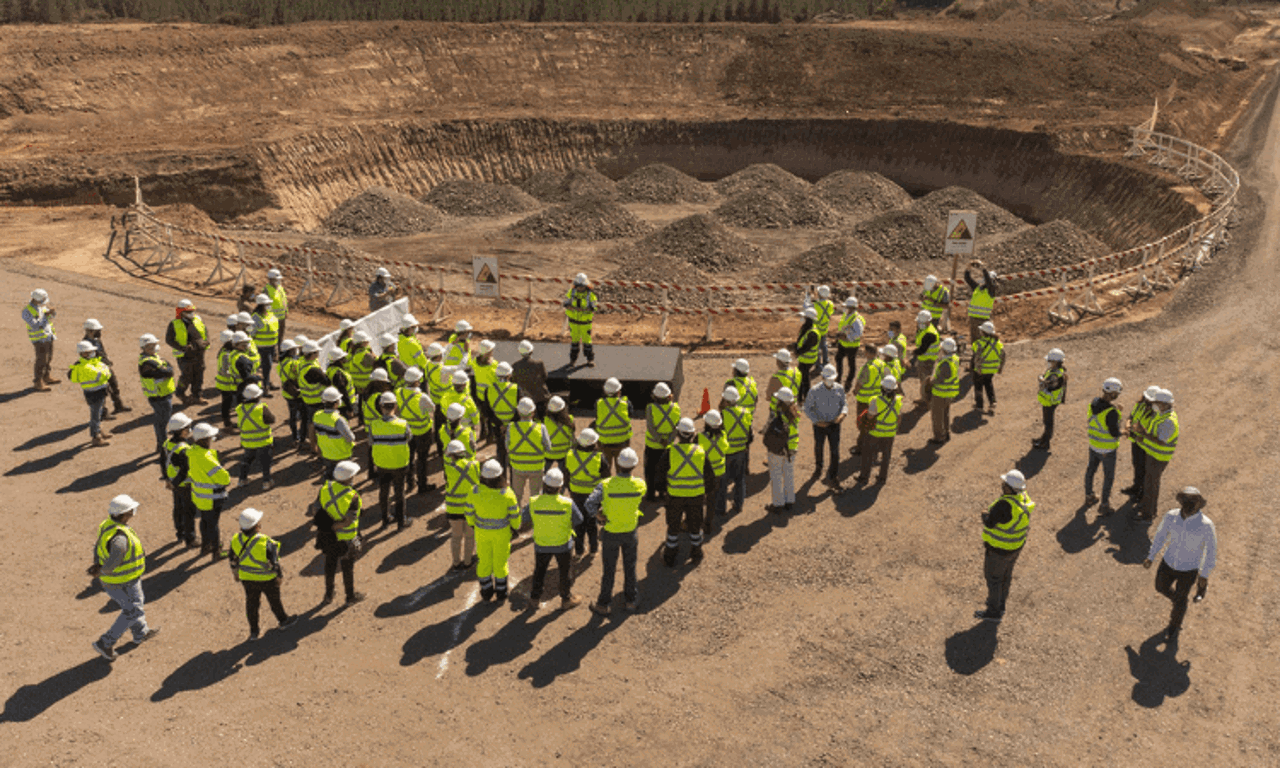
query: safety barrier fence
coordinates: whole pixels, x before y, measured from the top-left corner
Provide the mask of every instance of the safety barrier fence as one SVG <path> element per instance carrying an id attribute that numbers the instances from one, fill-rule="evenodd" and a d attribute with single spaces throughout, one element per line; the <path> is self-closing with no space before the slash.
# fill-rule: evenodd
<path id="1" fill-rule="evenodd" d="M 293 301 L 302 302 L 327 293 L 326 308 L 360 296 L 374 266 L 396 269 L 399 284 L 410 297 L 437 300 L 433 319 L 442 318 L 447 300 L 512 302 L 527 306 L 522 334 L 529 327 L 535 307 L 560 307 L 561 299 L 534 296 L 534 286 L 571 286 L 572 278 L 500 272 L 500 285 L 525 284 L 524 296 L 505 295 L 497 300 L 478 299 L 460 284 L 471 285 L 470 268 L 382 258 L 358 251 L 337 251 L 229 234 L 203 231 L 163 221 L 142 201 L 140 191 L 125 220 L 125 252 L 146 254 L 140 263 L 145 270 L 161 272 L 178 266 L 180 252 L 208 258 L 210 271 L 201 284 L 252 282 L 248 271 L 275 268 L 304 282 Z M 1148 295 L 1207 263 L 1228 241 L 1240 184 L 1238 172 L 1214 152 L 1177 137 L 1155 132 L 1151 120 L 1132 129 L 1127 158 L 1142 158 L 1187 180 L 1212 199 L 1211 209 L 1200 218 L 1155 241 L 1075 264 L 999 275 L 1004 283 L 1030 278 L 1057 278 L 1059 285 L 995 297 L 997 307 L 1048 297 L 1059 298 L 1047 312 L 1054 322 L 1075 323 L 1087 314 L 1105 314 L 1094 289 L 1133 276 L 1119 291 L 1133 298 Z M 597 279 L 594 287 L 647 290 L 661 297 L 659 304 L 607 300 L 597 306 L 601 311 L 661 316 L 659 339 L 664 341 L 670 316 L 705 316 L 708 341 L 715 317 L 795 316 L 798 306 L 687 306 L 678 297 L 689 294 L 749 295 L 762 298 L 771 293 L 803 292 L 806 297 L 813 283 L 752 283 L 717 285 L 687 285 L 661 282 Z M 854 295 L 861 289 L 907 289 L 923 286 L 923 279 L 832 282 L 832 291 Z M 868 312 L 919 309 L 919 300 L 860 301 L 860 309 Z M 952 305 L 953 313 L 964 310 L 966 302 L 957 298 Z M 955 292 L 958 282 L 943 280 Z"/>

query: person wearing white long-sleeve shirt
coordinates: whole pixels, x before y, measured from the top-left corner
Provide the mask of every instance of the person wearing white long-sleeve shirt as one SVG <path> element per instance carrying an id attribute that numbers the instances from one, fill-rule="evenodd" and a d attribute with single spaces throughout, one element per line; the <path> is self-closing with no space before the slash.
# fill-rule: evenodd
<path id="1" fill-rule="evenodd" d="M 1192 584 L 1197 586 L 1196 602 L 1203 600 L 1207 589 L 1208 579 L 1216 564 L 1217 537 L 1214 523 L 1201 512 L 1207 501 L 1195 487 L 1186 487 L 1175 496 L 1181 507 L 1165 514 L 1153 539 L 1144 567 L 1149 568 L 1162 549 L 1166 549 L 1156 574 L 1155 585 L 1156 591 L 1172 600 L 1173 606 L 1166 633 L 1167 643 L 1176 643 L 1187 608 Z"/>

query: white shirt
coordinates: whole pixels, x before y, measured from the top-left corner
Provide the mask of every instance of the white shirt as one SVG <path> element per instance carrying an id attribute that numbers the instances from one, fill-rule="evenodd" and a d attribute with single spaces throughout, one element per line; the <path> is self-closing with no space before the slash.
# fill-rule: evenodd
<path id="1" fill-rule="evenodd" d="M 1216 530 L 1212 521 L 1200 511 L 1183 520 L 1179 509 L 1174 509 L 1165 514 L 1154 537 L 1147 559 L 1153 561 L 1167 542 L 1169 546 L 1162 559 L 1174 570 L 1183 571 L 1199 570 L 1199 576 L 1208 579 L 1216 564 Z"/>
<path id="2" fill-rule="evenodd" d="M 846 328 L 845 337 L 848 342 L 856 342 L 860 340 L 864 332 L 864 322 L 857 320 L 853 320 Z"/>

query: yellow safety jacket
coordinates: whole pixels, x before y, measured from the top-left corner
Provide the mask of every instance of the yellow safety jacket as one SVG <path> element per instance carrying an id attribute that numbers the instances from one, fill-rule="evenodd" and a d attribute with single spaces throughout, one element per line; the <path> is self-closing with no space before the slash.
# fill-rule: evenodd
<path id="1" fill-rule="evenodd" d="M 1065 365 L 1055 369 L 1050 367 L 1041 378 L 1043 382 L 1037 394 L 1039 405 L 1047 407 L 1057 405 L 1063 402 L 1066 390 L 1065 386 L 1052 390 L 1046 389 L 1047 383 L 1056 378 L 1061 378 L 1066 375 Z"/>
<path id="2" fill-rule="evenodd" d="M 1176 413 L 1172 410 L 1166 413 L 1151 413 L 1143 425 L 1147 433 L 1153 436 L 1157 434 L 1160 425 L 1167 421 L 1173 422 L 1174 430 L 1167 444 L 1161 444 L 1153 437 L 1139 437 L 1139 446 L 1149 455 L 1161 462 L 1168 462 L 1173 458 L 1180 433 L 1179 423 Z"/>
<path id="3" fill-rule="evenodd" d="M 217 452 L 211 448 L 204 448 L 198 445 L 192 445 L 187 451 L 189 477 L 193 502 L 199 511 L 211 511 L 215 500 L 225 499 L 227 486 L 231 483 L 230 474 L 221 466 Z"/>
<path id="4" fill-rule="evenodd" d="M 480 465 L 472 456 L 465 454 L 461 457 L 449 457 L 444 462 L 446 513 L 453 515 L 466 515 L 468 499 L 480 483 Z"/>
<path id="5" fill-rule="evenodd" d="M 274 347 L 278 343 L 279 331 L 279 320 L 268 310 L 265 314 L 254 314 L 255 330 L 253 334 L 254 345 L 258 347 Z"/>
<path id="6" fill-rule="evenodd" d="M 877 410 L 875 417 L 875 422 L 869 431 L 869 436 L 877 438 L 890 438 L 896 436 L 900 419 L 903 399 L 901 395 L 895 395 L 891 398 L 885 398 L 882 393 L 876 398 Z"/>
<path id="7" fill-rule="evenodd" d="M 979 286 L 973 290 L 968 307 L 968 317 L 982 320 L 986 320 L 990 318 L 992 314 L 994 303 L 994 298 L 987 287 L 983 286 Z"/>
<path id="8" fill-rule="evenodd" d="M 411 431 L 406 421 L 400 418 L 385 416 L 366 424 L 371 439 L 371 456 L 373 464 L 380 469 L 398 469 L 407 467 L 409 463 Z"/>
<path id="9" fill-rule="evenodd" d="M 322 394 L 327 385 L 325 381 L 314 383 L 307 380 L 308 371 L 314 370 L 324 374 L 317 360 L 308 360 L 303 358 L 297 366 L 298 383 L 301 397 L 305 404 L 315 406 L 322 404 Z"/>
<path id="10" fill-rule="evenodd" d="M 645 444 L 647 448 L 658 449 L 666 447 L 671 443 L 677 424 L 681 417 L 680 405 L 673 400 L 665 403 L 651 403 L 646 406 L 646 425 Z"/>
<path id="11" fill-rule="evenodd" d="M 109 367 L 99 356 L 87 359 L 79 357 L 69 370 L 69 379 L 79 384 L 86 394 L 105 390 L 112 375 Z"/>
<path id="12" fill-rule="evenodd" d="M 856 321 L 861 323 L 865 333 L 866 324 L 865 319 L 860 313 L 855 311 L 846 314 L 842 317 L 838 325 L 837 332 L 837 340 L 840 346 L 847 349 L 858 347 L 861 341 L 861 335 L 856 339 L 850 342 L 847 338 L 847 328 Z"/>
<path id="13" fill-rule="evenodd" d="M 519 396 L 517 386 L 514 382 L 498 380 L 489 386 L 487 391 L 490 407 L 495 417 L 504 424 L 513 421 L 516 415 Z"/>
<path id="14" fill-rule="evenodd" d="M 469 367 L 471 358 L 469 341 L 459 339 L 458 333 L 453 333 L 450 337 L 444 353 L 443 360 L 444 365 L 452 367 Z"/>
<path id="15" fill-rule="evenodd" d="M 830 300 L 817 299 L 811 302 L 811 306 L 815 309 L 818 317 L 815 323 L 815 328 L 818 333 L 825 336 L 829 331 L 830 321 L 835 311 L 835 304 Z"/>
<path id="16" fill-rule="evenodd" d="M 698 445 L 704 452 L 707 461 L 711 461 L 714 477 L 720 477 L 724 475 L 726 468 L 726 455 L 728 451 L 728 443 L 725 430 L 721 429 L 716 435 L 715 439 L 711 439 L 706 432 L 700 433 L 698 437 Z"/>
<path id="17" fill-rule="evenodd" d="M 724 425 L 724 435 L 726 439 L 726 454 L 736 454 L 746 449 L 749 445 L 751 429 L 749 417 L 741 406 L 731 406 L 723 409 L 721 413 Z"/>
<path id="18" fill-rule="evenodd" d="M 488 390 L 497 380 L 496 368 L 498 363 L 491 357 L 488 363 L 481 363 L 476 360 L 472 361 L 471 368 L 476 387 L 476 400 L 488 403 Z"/>
<path id="19" fill-rule="evenodd" d="M 187 324 L 180 318 L 176 318 L 170 322 L 174 330 L 174 338 L 180 348 L 184 348 L 189 345 Z M 207 340 L 208 336 L 207 331 L 202 319 L 198 316 L 193 316 L 192 323 L 199 340 Z M 188 354 L 179 349 L 175 351 L 175 356 L 181 358 Z M 199 356 L 199 350 L 191 354 Z"/>
<path id="20" fill-rule="evenodd" d="M 562 547 L 573 540 L 573 503 L 571 499 L 555 494 L 544 493 L 532 498 L 529 504 L 533 538 L 537 547 Z"/>
<path id="21" fill-rule="evenodd" d="M 1110 451 L 1118 448 L 1119 436 L 1112 436 L 1107 427 L 1107 415 L 1114 410 L 1118 419 L 1124 418 L 1120 409 L 1115 403 L 1110 403 L 1098 413 L 1093 414 L 1091 403 L 1086 406 L 1087 419 L 1087 434 L 1091 448 L 1100 451 Z"/>
<path id="22" fill-rule="evenodd" d="M 931 325 L 927 325 L 925 328 L 918 330 L 915 341 L 916 347 L 919 348 L 922 344 L 926 336 L 930 334 L 934 334 L 934 341 L 925 351 L 919 354 L 917 358 L 919 361 L 930 362 L 934 362 L 937 358 L 940 348 L 940 335 L 937 329 Z"/>
<path id="23" fill-rule="evenodd" d="M 377 357 L 368 346 L 360 346 L 350 357 L 349 372 L 357 392 L 363 392 L 368 386 L 374 369 L 377 363 Z"/>
<path id="24" fill-rule="evenodd" d="M 736 376 L 728 380 L 722 390 L 732 385 L 739 392 L 738 406 L 742 408 L 746 416 L 748 428 L 754 423 L 754 415 L 759 396 L 759 392 L 757 384 L 752 376 Z"/>
<path id="25" fill-rule="evenodd" d="M 574 433 L 573 426 L 564 424 L 558 421 L 553 417 L 549 415 L 543 418 L 543 425 L 547 432 L 551 445 L 551 450 L 545 457 L 549 460 L 563 460 L 574 443 Z"/>
<path id="26" fill-rule="evenodd" d="M 238 390 L 237 383 L 239 378 L 234 365 L 236 351 L 231 345 L 226 345 L 217 352 L 216 357 L 217 366 L 215 374 L 215 387 L 222 392 L 234 392 Z"/>
<path id="27" fill-rule="evenodd" d="M 567 454 L 565 462 L 569 477 L 570 492 L 581 494 L 590 494 L 600 481 L 601 469 L 601 454 L 595 450 L 586 450 L 576 444 Z"/>
<path id="28" fill-rule="evenodd" d="M 335 528 L 334 532 L 338 541 L 348 541 L 357 538 L 359 528 L 361 503 L 360 496 L 352 487 L 340 482 L 332 480 L 326 480 L 319 493 L 319 504 L 336 524 L 345 518 L 354 504 L 357 510 L 350 523 L 341 528 Z"/>
<path id="29" fill-rule="evenodd" d="M 109 558 L 109 542 L 117 535 L 125 535 L 128 541 L 128 547 L 125 555 L 118 566 L 110 572 L 100 572 L 98 578 L 104 585 L 117 585 L 129 583 L 141 577 L 145 572 L 145 552 L 140 540 L 131 528 L 109 518 L 100 524 L 95 552 L 96 564 L 101 567 Z"/>
<path id="30" fill-rule="evenodd" d="M 22 314 L 25 325 L 26 323 L 29 341 L 36 343 L 52 340 L 56 338 L 52 319 L 45 320 L 48 310 L 46 306 L 34 307 L 28 304 L 23 307 Z"/>
<path id="31" fill-rule="evenodd" d="M 276 566 L 272 565 L 268 550 L 269 546 L 275 553 L 279 551 L 279 542 L 261 533 L 251 535 L 241 531 L 233 536 L 229 549 L 230 563 L 240 581 L 270 581 L 278 577 L 279 573 Z"/>
<path id="32" fill-rule="evenodd" d="M 440 404 L 446 394 L 452 391 L 452 385 L 444 379 L 444 368 L 442 364 L 434 362 L 428 362 L 423 370 L 429 393 L 435 403 Z"/>
<path id="33" fill-rule="evenodd" d="M 163 443 L 162 447 L 164 458 L 165 475 L 170 480 L 176 479 L 178 473 L 178 469 L 174 464 L 174 457 L 180 453 L 184 454 L 191 445 L 184 440 L 175 440 L 172 436 Z M 189 487 L 190 482 L 189 478 L 183 481 L 182 486 Z"/>
<path id="34" fill-rule="evenodd" d="M 669 465 L 667 480 L 668 492 L 670 496 L 684 498 L 700 496 L 705 493 L 704 480 L 704 467 L 706 455 L 702 448 L 695 443 L 678 443 L 668 447 Z"/>
<path id="35" fill-rule="evenodd" d="M 481 485 L 469 496 L 466 521 L 475 528 L 478 536 L 488 533 L 504 531 L 508 528 L 518 531 L 520 524 L 520 517 L 516 497 L 510 489 L 500 491 L 496 489 Z"/>
<path id="36" fill-rule="evenodd" d="M 646 481 L 632 477 L 614 476 L 603 482 L 600 510 L 606 519 L 604 530 L 609 533 L 628 533 L 636 530 L 639 520 L 643 515 L 640 506 L 647 489 Z"/>
<path id="37" fill-rule="evenodd" d="M 544 468 L 545 459 L 542 440 L 543 434 L 542 425 L 537 422 L 520 420 L 513 422 L 509 425 L 507 436 L 508 448 L 508 460 L 512 470 L 519 472 L 541 472 Z"/>
<path id="38" fill-rule="evenodd" d="M 1002 500 L 1008 501 L 1012 508 L 1012 519 L 1003 526 L 983 527 L 983 541 L 994 548 L 1011 551 L 1019 549 L 1025 544 L 1029 528 L 1029 519 L 1035 505 L 1023 491 L 1014 495 L 1003 495 L 989 506 L 988 511 Z"/>
<path id="39" fill-rule="evenodd" d="M 140 381 L 145 396 L 149 399 L 161 398 L 173 394 L 176 390 L 176 385 L 173 376 L 160 379 L 145 378 L 140 376 Z M 163 361 L 159 356 L 142 354 L 139 358 L 139 368 L 148 362 L 153 362 L 157 365 L 164 365 Z"/>
<path id="40" fill-rule="evenodd" d="M 598 303 L 597 295 L 589 289 L 581 291 L 570 289 L 565 297 L 568 303 L 565 310 L 568 321 L 572 324 L 589 324 L 593 321 L 595 303 Z"/>
<path id="41" fill-rule="evenodd" d="M 422 406 L 422 399 L 425 397 L 421 390 L 416 387 L 405 386 L 396 391 L 399 415 L 407 421 L 414 437 L 430 433 L 433 425 L 434 407 L 429 410 L 424 410 Z"/>
<path id="42" fill-rule="evenodd" d="M 473 427 L 478 427 L 480 423 L 479 409 L 467 390 L 460 392 L 452 388 L 442 395 L 439 407 L 445 412 L 454 402 L 462 405 L 465 411 L 463 420 Z"/>
<path id="43" fill-rule="evenodd" d="M 811 365 L 817 362 L 819 358 L 821 349 L 821 334 L 816 325 L 802 333 L 797 343 L 797 348 L 806 347 L 807 344 L 812 344 L 805 351 L 798 354 L 797 361 L 801 364 Z"/>
<path id="44" fill-rule="evenodd" d="M 939 319 L 945 310 L 949 296 L 949 290 L 940 283 L 929 291 L 923 291 L 921 303 L 923 309 L 929 312 L 934 319 Z"/>
<path id="45" fill-rule="evenodd" d="M 1003 344 L 997 337 L 983 336 L 975 341 L 973 345 L 976 372 L 983 375 L 994 374 L 999 372 L 1003 350 Z"/>
<path id="46" fill-rule="evenodd" d="M 959 366 L 955 355 L 942 355 L 936 361 L 932 376 L 932 386 L 931 391 L 933 397 L 953 399 L 959 396 Z"/>
<path id="47" fill-rule="evenodd" d="M 865 365 L 863 369 L 866 373 L 866 380 L 858 387 L 855 398 L 859 403 L 868 403 L 881 392 L 881 383 L 885 375 L 885 361 L 877 357 Z"/>
<path id="48" fill-rule="evenodd" d="M 353 444 L 346 439 L 337 428 L 338 421 L 343 418 L 336 409 L 326 409 L 318 411 L 314 414 L 313 421 L 317 444 L 322 456 L 326 460 L 335 462 L 349 459 L 353 451 Z"/>
<path id="49" fill-rule="evenodd" d="M 262 291 L 272 300 L 271 307 L 271 313 L 279 319 L 285 319 L 288 314 L 288 302 L 287 293 L 283 285 L 277 286 L 269 282 Z"/>
<path id="50" fill-rule="evenodd" d="M 298 355 L 294 354 L 282 358 L 279 368 L 282 385 L 282 391 L 283 397 L 287 400 L 296 400 L 301 398 L 290 393 L 289 388 L 284 386 L 287 382 L 292 382 L 296 388 L 300 385 L 297 378 L 301 359 Z"/>
<path id="51" fill-rule="evenodd" d="M 272 445 L 273 441 L 271 426 L 266 423 L 264 414 L 265 405 L 259 402 L 248 402 L 236 406 L 237 421 L 240 431 L 240 442 L 242 447 L 246 449 L 257 448 Z"/>
<path id="52" fill-rule="evenodd" d="M 421 343 L 414 337 L 402 334 L 397 339 L 396 357 L 407 367 L 417 366 L 424 371 L 427 363 L 427 359 Z"/>
<path id="53" fill-rule="evenodd" d="M 632 437 L 632 429 L 630 407 L 630 401 L 620 394 L 613 396 L 604 396 L 597 400 L 596 409 L 596 425 L 595 430 L 601 443 L 612 445 L 622 443 L 629 443 Z"/>

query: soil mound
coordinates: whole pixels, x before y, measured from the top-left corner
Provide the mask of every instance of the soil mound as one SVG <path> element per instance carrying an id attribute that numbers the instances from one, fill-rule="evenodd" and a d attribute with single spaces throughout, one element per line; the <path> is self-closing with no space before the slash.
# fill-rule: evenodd
<path id="1" fill-rule="evenodd" d="M 1066 220 L 1056 220 L 1016 234 L 985 249 L 980 254 L 986 265 L 998 273 L 1005 274 L 1072 265 L 1108 254 L 1110 250 L 1107 245 L 1076 225 Z M 1012 293 L 1055 285 L 1061 281 L 1061 276 L 1035 276 L 1009 281 L 1000 281 L 1001 293 Z M 1070 274 L 1071 280 L 1087 276 L 1086 272 Z M 1109 271 L 1116 267 L 1109 266 L 1102 269 Z"/>
<path id="2" fill-rule="evenodd" d="M 828 175 L 814 184 L 814 193 L 834 209 L 854 221 L 861 221 L 893 209 L 908 206 L 912 201 L 911 196 L 902 188 L 882 175 L 872 172 L 841 170 Z"/>
<path id="3" fill-rule="evenodd" d="M 158 221 L 201 232 L 215 232 L 219 227 L 206 212 L 189 203 L 179 203 L 177 204 L 156 206 L 152 208 L 155 217 Z"/>
<path id="4" fill-rule="evenodd" d="M 525 192 L 541 201 L 553 203 L 567 203 L 585 199 L 614 199 L 618 196 L 617 184 L 607 177 L 591 168 L 576 168 L 566 171 L 539 171 L 525 179 L 519 186 Z"/>
<path id="5" fill-rule="evenodd" d="M 1030 227 L 1027 223 L 973 191 L 960 187 L 953 186 L 934 191 L 914 201 L 909 207 L 937 221 L 941 229 L 945 227 L 950 210 L 975 210 L 978 215 L 977 221 L 978 241 L 980 245 L 983 237 L 1017 231 Z"/>
<path id="6" fill-rule="evenodd" d="M 683 285 L 704 285 L 712 282 L 707 274 L 681 259 L 660 253 L 651 253 L 642 258 L 630 258 L 619 268 L 605 275 L 606 279 L 664 283 Z M 596 291 L 602 302 L 610 302 L 659 306 L 664 305 L 664 291 L 643 288 L 599 286 Z M 686 292 L 671 292 L 669 299 L 672 306 L 696 307 L 727 306 L 730 301 L 727 294 L 709 294 Z"/>
<path id="7" fill-rule="evenodd" d="M 711 273 L 724 272 L 755 264 L 761 257 L 760 250 L 732 232 L 711 214 L 699 214 L 678 220 L 637 242 L 629 251 L 636 262 L 658 257 L 666 257 Z"/>
<path id="8" fill-rule="evenodd" d="M 754 164 L 716 182 L 716 190 L 725 197 L 730 197 L 744 192 L 758 190 L 781 192 L 785 191 L 802 192 L 810 191 L 812 184 L 773 164 Z"/>
<path id="9" fill-rule="evenodd" d="M 881 280 L 904 280 L 912 277 L 908 272 L 884 258 L 864 244 L 853 238 L 843 238 L 838 240 L 822 244 L 796 255 L 777 271 L 775 279 L 780 282 L 804 282 L 816 284 L 831 284 L 843 282 Z M 861 288 L 855 293 L 860 299 L 869 298 L 878 299 L 903 298 L 912 290 L 908 288 Z M 839 297 L 843 297 L 845 292 L 836 291 Z"/>
<path id="10" fill-rule="evenodd" d="M 539 201 L 525 192 L 513 186 L 463 179 L 449 179 L 432 188 L 422 201 L 450 215 L 464 217 L 500 216 L 531 211 L 540 207 Z"/>
<path id="11" fill-rule="evenodd" d="M 685 202 L 702 203 L 715 199 L 716 193 L 712 187 L 666 164 L 656 163 L 638 169 L 617 183 L 619 199 L 629 202 L 657 204 L 668 204 Z"/>
<path id="12" fill-rule="evenodd" d="M 636 217 L 617 202 L 597 199 L 587 199 L 563 205 L 556 206 L 528 217 L 507 228 L 507 234 L 521 239 L 564 240 L 605 240 L 641 236 L 651 231 L 651 227 Z"/>
<path id="13" fill-rule="evenodd" d="M 910 206 L 906 208 L 892 210 L 857 224 L 852 228 L 852 236 L 891 261 L 937 259 L 943 256 L 943 243 L 945 223 L 927 215 Z"/>
<path id="14" fill-rule="evenodd" d="M 744 228 L 759 229 L 784 229 L 796 227 L 833 227 L 841 224 L 841 217 L 823 200 L 805 191 L 771 191 L 756 189 L 736 194 L 715 210 L 716 215 L 725 223 Z"/>
<path id="15" fill-rule="evenodd" d="M 410 235 L 430 231 L 444 221 L 444 215 L 434 207 L 421 203 L 406 195 L 381 187 L 373 187 L 344 201 L 324 219 L 324 228 L 329 233 L 342 236 L 386 237 Z"/>

